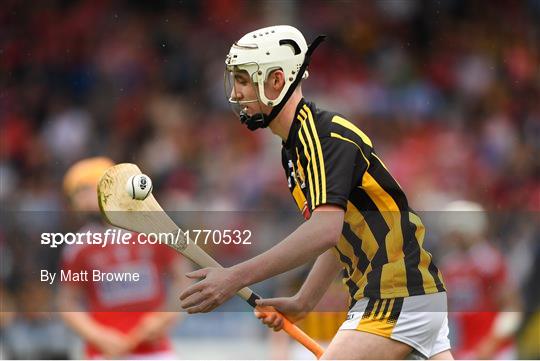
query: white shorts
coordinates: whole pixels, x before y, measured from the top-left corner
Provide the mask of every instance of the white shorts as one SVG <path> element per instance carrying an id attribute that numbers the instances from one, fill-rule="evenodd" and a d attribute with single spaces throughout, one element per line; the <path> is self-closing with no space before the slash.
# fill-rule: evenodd
<path id="1" fill-rule="evenodd" d="M 390 299 L 374 299 L 364 298 L 358 301 L 349 312 L 346 321 L 341 325 L 340 330 L 357 330 L 379 335 L 407 344 L 424 357 L 429 358 L 439 353 L 450 349 L 447 307 L 446 292 L 432 294 Z"/>

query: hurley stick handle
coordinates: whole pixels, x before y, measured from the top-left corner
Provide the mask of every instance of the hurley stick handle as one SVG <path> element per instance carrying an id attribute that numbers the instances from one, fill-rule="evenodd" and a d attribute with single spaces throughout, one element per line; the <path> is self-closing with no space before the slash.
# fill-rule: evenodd
<path id="1" fill-rule="evenodd" d="M 286 333 L 297 341 L 309 350 L 315 355 L 317 359 L 320 359 L 325 350 L 315 341 L 303 331 L 289 320 L 282 314 L 273 307 L 269 306 L 265 306 L 263 307 L 257 306 L 256 310 L 262 313 L 264 318 L 267 313 L 275 313 L 283 319 L 283 329 Z"/>

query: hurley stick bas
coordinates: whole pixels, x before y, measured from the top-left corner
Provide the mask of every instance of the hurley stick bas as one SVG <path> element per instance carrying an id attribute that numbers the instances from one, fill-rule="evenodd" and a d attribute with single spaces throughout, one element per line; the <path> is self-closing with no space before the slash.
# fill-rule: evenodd
<path id="1" fill-rule="evenodd" d="M 201 267 L 222 267 L 219 263 L 193 242 L 186 238 L 184 233 L 166 213 L 159 204 L 151 193 L 143 200 L 137 200 L 132 198 L 126 189 L 126 185 L 131 176 L 141 174 L 141 170 L 134 164 L 128 163 L 122 163 L 109 168 L 100 179 L 97 190 L 100 210 L 107 222 L 114 226 L 130 231 L 147 234 L 154 233 L 179 235 L 181 239 L 166 244 Z M 324 351 L 322 347 L 290 321 L 280 314 L 284 321 L 283 330 L 293 338 L 312 352 L 319 359 Z M 257 306 L 255 301 L 261 297 L 246 287 L 237 292 L 238 296 L 245 300 L 249 305 L 255 308 Z M 264 307 L 261 312 L 279 312 L 270 307 Z"/>

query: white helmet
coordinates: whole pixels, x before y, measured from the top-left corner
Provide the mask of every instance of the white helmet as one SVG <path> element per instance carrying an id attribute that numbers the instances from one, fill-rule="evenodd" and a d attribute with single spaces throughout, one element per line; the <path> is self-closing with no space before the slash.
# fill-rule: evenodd
<path id="1" fill-rule="evenodd" d="M 488 220 L 485 209 L 480 204 L 465 200 L 458 200 L 449 203 L 444 207 L 441 221 L 439 225 L 439 228 L 443 235 L 446 235 L 455 232 L 468 237 L 476 237 L 481 236 L 486 232 L 488 225 Z"/>
<path id="2" fill-rule="evenodd" d="M 227 73 L 236 70 L 245 70 L 250 76 L 254 84 L 258 86 L 259 101 L 268 106 L 275 106 L 280 103 L 295 80 L 300 69 L 304 62 L 308 48 L 306 41 L 301 32 L 292 26 L 284 25 L 263 28 L 248 33 L 231 46 L 226 62 Z M 272 70 L 282 69 L 285 75 L 285 84 L 277 99 L 268 99 L 264 91 L 264 83 Z M 239 101 L 229 98 L 229 102 L 239 104 L 258 100 Z M 307 71 L 303 75 L 303 79 L 308 77 Z"/>

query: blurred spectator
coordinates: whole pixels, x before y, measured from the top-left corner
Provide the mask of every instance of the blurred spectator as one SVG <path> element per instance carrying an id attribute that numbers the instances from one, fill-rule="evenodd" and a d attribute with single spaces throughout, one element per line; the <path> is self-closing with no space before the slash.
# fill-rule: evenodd
<path id="1" fill-rule="evenodd" d="M 540 232 L 535 235 L 537 241 L 534 254 L 533 268 L 525 284 L 525 311 L 522 324 L 518 334 L 518 350 L 520 359 L 540 359 L 540 330 L 540 289 L 537 285 L 540 274 L 540 243 L 538 239 Z"/>
<path id="2" fill-rule="evenodd" d="M 448 204 L 441 213 L 439 228 L 443 237 L 445 237 L 447 250 L 445 255 L 442 259 L 441 268 L 448 291 L 449 315 L 453 337 L 452 354 L 459 359 L 511 359 L 516 357 L 513 341 L 513 336 L 519 325 L 521 316 L 520 310 L 521 300 L 508 276 L 509 270 L 503 254 L 487 241 L 488 219 L 486 212 L 479 204 L 468 201 L 455 201 Z"/>
<path id="3" fill-rule="evenodd" d="M 112 243 L 106 244 L 72 244 L 64 246 L 62 253 L 62 268 L 59 274 L 73 275 L 73 278 L 63 280 L 58 276 L 56 282 L 60 283 L 58 299 L 61 314 L 66 323 L 83 339 L 86 345 L 85 357 L 90 359 L 105 358 L 135 358 L 172 359 L 176 358 L 167 332 L 179 317 L 179 312 L 168 304 L 165 274 L 169 274 L 171 293 L 176 291 L 185 285 L 183 273 L 189 271 L 185 264 L 173 250 L 158 244 L 139 244 L 134 241 L 127 244 Z M 98 181 L 106 170 L 113 165 L 112 161 L 103 156 L 80 160 L 69 168 L 64 179 L 64 191 L 71 204 L 72 210 L 87 222 L 79 232 L 103 235 L 107 228 L 99 221 L 96 191 Z M 115 281 L 95 281 L 92 276 L 96 271 L 109 273 L 138 274 L 137 280 Z"/>
<path id="4" fill-rule="evenodd" d="M 68 359 L 70 354 L 70 344 L 75 339 L 53 310 L 51 290 L 37 280 L 33 280 L 25 284 L 18 293 L 16 300 L 19 310 L 14 319 L 10 320 L 9 327 L 5 328 L 4 341 L 5 353 L 3 359 Z M 2 303 L 6 302 L 2 298 Z"/>

